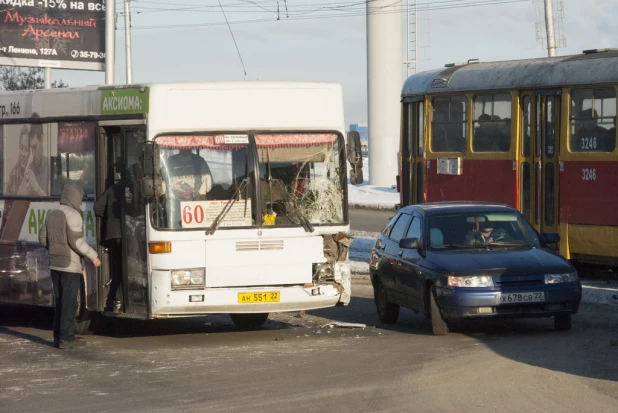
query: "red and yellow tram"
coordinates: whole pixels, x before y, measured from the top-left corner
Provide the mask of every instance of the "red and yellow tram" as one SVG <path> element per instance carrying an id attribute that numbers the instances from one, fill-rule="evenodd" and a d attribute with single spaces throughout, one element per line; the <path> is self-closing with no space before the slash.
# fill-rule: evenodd
<path id="1" fill-rule="evenodd" d="M 517 207 L 539 232 L 560 232 L 560 251 L 565 257 L 582 262 L 618 266 L 618 149 L 616 145 L 616 97 L 618 85 L 618 49 L 589 50 L 580 55 L 498 62 L 451 64 L 444 68 L 416 74 L 406 79 L 402 92 L 402 128 L 399 157 L 399 184 L 402 206 L 424 202 L 467 200 L 499 202 Z"/>

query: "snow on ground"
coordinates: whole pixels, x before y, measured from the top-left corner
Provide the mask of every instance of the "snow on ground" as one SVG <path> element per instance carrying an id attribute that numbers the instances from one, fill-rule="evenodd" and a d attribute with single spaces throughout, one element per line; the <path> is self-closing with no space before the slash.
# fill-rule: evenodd
<path id="1" fill-rule="evenodd" d="M 393 175 L 393 187 L 389 186 L 388 187 L 372 185 L 368 185 L 369 175 L 368 157 L 364 156 L 363 161 L 363 168 L 364 182 L 360 185 L 353 185 L 348 182 L 348 199 L 350 207 L 355 208 L 388 209 L 395 209 L 395 205 L 399 203 L 399 194 L 396 189 L 395 177 Z"/>

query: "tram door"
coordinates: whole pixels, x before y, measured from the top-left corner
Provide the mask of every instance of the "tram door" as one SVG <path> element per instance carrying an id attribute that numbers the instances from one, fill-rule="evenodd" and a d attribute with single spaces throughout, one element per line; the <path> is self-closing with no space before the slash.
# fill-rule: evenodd
<path id="1" fill-rule="evenodd" d="M 117 210 L 120 215 L 122 244 L 121 255 L 121 262 L 114 265 L 109 246 L 104 241 L 100 249 L 102 259 L 103 307 L 112 288 L 112 273 L 115 268 L 122 268 L 122 277 L 121 294 L 115 294 L 116 299 L 121 297 L 122 305 L 121 312 L 144 316 L 148 315 L 148 291 L 145 207 L 140 188 L 141 173 L 139 148 L 145 140 L 145 125 L 134 125 L 127 121 L 100 122 L 100 132 L 99 153 L 104 155 L 99 158 L 100 193 L 113 184 L 121 185 L 122 198 L 118 204 Z M 109 306 L 106 310 L 112 310 Z"/>
<path id="2" fill-rule="evenodd" d="M 539 232 L 558 232 L 559 193 L 558 195 L 559 163 L 558 159 L 560 136 L 560 107 L 561 97 L 557 94 L 546 94 L 542 92 L 534 95 L 525 95 L 522 99 L 522 109 L 526 113 L 526 105 L 530 107 L 528 119 L 530 135 L 529 142 L 530 150 L 526 155 L 526 116 L 521 116 L 524 123 L 522 143 L 524 147 L 522 153 L 524 160 L 521 171 L 521 207 L 522 211 Z M 529 188 L 524 187 L 528 181 Z M 526 191 L 529 195 L 526 202 Z M 531 119 L 533 113 L 535 119 Z"/>
<path id="3" fill-rule="evenodd" d="M 415 204 L 424 202 L 424 146 L 425 114 L 423 101 L 404 103 L 404 124 L 401 156 L 403 177 L 402 182 L 403 199 L 405 205 Z"/>

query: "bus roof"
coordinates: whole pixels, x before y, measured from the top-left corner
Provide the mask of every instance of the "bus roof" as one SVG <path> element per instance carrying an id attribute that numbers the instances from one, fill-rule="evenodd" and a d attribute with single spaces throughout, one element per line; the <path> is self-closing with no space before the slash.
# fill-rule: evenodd
<path id="1" fill-rule="evenodd" d="M 149 83 L 126 85 L 92 86 L 87 87 L 21 91 L 0 93 L 0 122 L 19 122 L 36 117 L 43 119 L 79 119 L 85 117 L 107 119 L 114 117 L 147 117 L 152 133 L 195 131 L 207 129 L 233 130 L 276 129 L 297 130 L 345 130 L 344 121 L 342 87 L 338 83 L 315 82 L 235 81 L 210 81 L 205 82 Z"/>
<path id="2" fill-rule="evenodd" d="M 579 55 L 481 63 L 469 63 L 457 65 L 448 65 L 444 68 L 424 72 L 413 75 L 404 82 L 401 97 L 416 96 L 435 93 L 521 89 L 531 89 L 554 88 L 568 86 L 618 83 L 618 49 L 603 49 L 601 50 L 591 50 Z"/>

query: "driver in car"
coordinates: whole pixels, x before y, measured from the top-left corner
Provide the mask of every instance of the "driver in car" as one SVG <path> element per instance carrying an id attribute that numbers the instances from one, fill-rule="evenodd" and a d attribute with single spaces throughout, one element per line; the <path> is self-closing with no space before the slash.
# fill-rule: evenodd
<path id="1" fill-rule="evenodd" d="M 499 228 L 494 230 L 494 224 L 487 220 L 478 224 L 478 231 L 472 230 L 466 235 L 465 242 L 468 245 L 476 245 L 489 243 L 494 242 L 498 242 L 507 240 L 508 236 L 508 232 L 504 229 Z"/>

